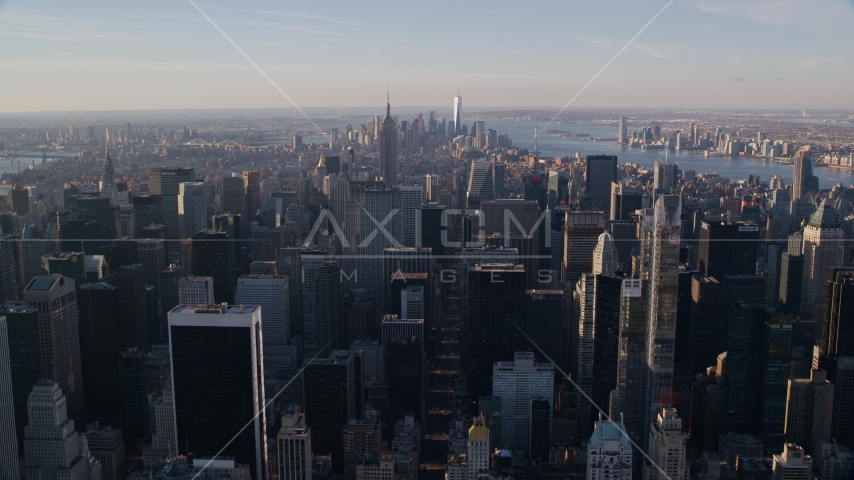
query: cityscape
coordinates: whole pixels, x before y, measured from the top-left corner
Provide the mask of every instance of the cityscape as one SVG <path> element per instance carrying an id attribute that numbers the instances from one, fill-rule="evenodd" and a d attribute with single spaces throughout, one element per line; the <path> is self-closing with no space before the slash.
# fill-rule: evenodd
<path id="1" fill-rule="evenodd" d="M 431 105 L 433 94 L 418 98 L 421 79 L 405 87 L 376 75 L 375 96 L 362 95 L 363 72 L 334 80 L 337 92 L 352 87 L 356 103 L 300 105 L 217 22 L 228 11 L 237 19 L 251 11 L 187 1 L 187 12 L 221 41 L 280 103 L 236 108 L 220 99 L 163 109 L 140 92 L 136 103 L 89 101 L 90 109 L 77 108 L 89 90 L 69 87 L 81 96 L 50 110 L 15 77 L 8 109 L 0 104 L 0 480 L 854 480 L 854 111 L 850 96 L 809 109 L 798 101 L 765 107 L 641 106 L 572 104 L 625 52 L 645 49 L 633 44 L 658 17 L 691 2 L 664 3 L 641 15 L 651 19 L 622 50 L 598 39 L 577 38 L 614 56 L 563 108 L 526 106 L 505 96 L 484 107 L 482 82 L 448 83 L 442 104 Z M 300 25 L 334 24 L 336 33 L 363 26 L 364 18 L 264 11 Z M 41 46 L 21 15 L 0 5 L 0 25 L 11 26 L 5 35 Z M 702 2 L 695 9 L 730 16 Z M 387 47 L 387 54 L 426 55 Z M 727 96 L 704 85 L 712 99 Z M 771 13 L 767 24 L 787 25 Z"/>

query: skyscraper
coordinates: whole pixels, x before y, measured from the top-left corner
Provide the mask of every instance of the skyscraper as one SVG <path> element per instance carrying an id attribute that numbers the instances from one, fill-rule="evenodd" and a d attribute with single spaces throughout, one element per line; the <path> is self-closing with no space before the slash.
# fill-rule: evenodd
<path id="1" fill-rule="evenodd" d="M 619 126 L 618 143 L 623 144 L 623 145 L 628 143 L 627 126 L 627 117 L 621 117 Z"/>
<path id="2" fill-rule="evenodd" d="M 0 450 L 0 480 L 19 480 L 20 476 L 18 460 L 18 444 L 15 420 L 15 410 L 13 396 L 13 382 L 11 369 L 8 321 L 5 316 L 0 315 L 0 442 L 3 446 Z"/>
<path id="3" fill-rule="evenodd" d="M 7 325 L 11 371 L 11 385 L 14 402 L 15 424 L 19 451 L 23 453 L 24 428 L 27 423 L 27 407 L 26 402 L 33 385 L 41 378 L 41 355 L 39 343 L 39 332 L 38 311 L 27 303 L 16 301 L 0 305 L 0 317 L 5 316 Z"/>
<path id="4" fill-rule="evenodd" d="M 463 363 L 469 380 L 468 393 L 471 398 L 487 395 L 492 391 L 491 376 L 493 365 L 496 361 L 510 357 L 518 351 L 525 350 L 527 345 L 519 329 L 524 329 L 522 310 L 526 291 L 526 279 L 524 267 L 518 264 L 483 263 L 468 269 L 467 315 L 463 319 Z"/>
<path id="5" fill-rule="evenodd" d="M 802 447 L 789 443 L 784 446 L 783 453 L 773 454 L 773 476 L 774 480 L 809 480 L 812 476 L 812 459 L 809 455 L 805 455 Z"/>
<path id="6" fill-rule="evenodd" d="M 287 367 L 286 348 L 290 340 L 290 306 L 289 279 L 283 276 L 254 274 L 256 275 L 244 275 L 238 278 L 236 297 L 236 303 L 246 305 L 257 305 L 261 307 L 261 318 L 264 358 L 264 371 L 275 372 L 283 370 Z"/>
<path id="7" fill-rule="evenodd" d="M 257 212 L 261 209 L 261 183 L 260 172 L 255 169 L 250 171 L 243 171 L 243 179 L 246 198 L 245 203 L 245 212 L 243 216 L 245 226 L 249 225 L 255 220 Z"/>
<path id="8" fill-rule="evenodd" d="M 180 239 L 186 239 L 192 237 L 198 232 L 207 228 L 207 211 L 205 203 L 204 182 L 184 182 L 179 184 L 178 203 L 179 229 Z"/>
<path id="9" fill-rule="evenodd" d="M 785 429 L 785 442 L 804 445 L 808 451 L 812 451 L 812 447 L 818 439 L 830 440 L 831 434 L 834 400 L 834 384 L 827 381 L 827 372 L 823 370 L 811 370 L 809 378 L 796 379 L 791 377 L 788 381 L 788 392 L 786 406 Z"/>
<path id="10" fill-rule="evenodd" d="M 386 115 L 382 122 L 380 127 L 379 144 L 379 175 L 388 186 L 395 186 L 398 182 L 398 146 L 399 140 L 397 127 L 394 120 L 390 117 L 390 102 L 387 106 Z"/>
<path id="11" fill-rule="evenodd" d="M 482 201 L 489 201 L 494 200 L 495 194 L 495 164 L 494 160 L 487 159 L 470 161 L 469 167 L 466 193 L 470 196 L 476 195 Z"/>
<path id="12" fill-rule="evenodd" d="M 7 235 L 0 232 L 0 303 L 10 302 L 16 300 L 16 280 L 15 255 L 14 236 L 10 234 Z M 31 242 L 35 244 L 40 242 Z"/>
<path id="13" fill-rule="evenodd" d="M 453 138 L 460 133 L 462 124 L 462 111 L 461 113 L 462 105 L 462 98 L 459 94 L 459 88 L 458 90 L 458 94 L 453 97 L 453 119 L 454 131 L 448 134 L 449 138 Z"/>
<path id="14" fill-rule="evenodd" d="M 813 160 L 810 156 L 808 151 L 800 150 L 796 154 L 793 160 L 794 168 L 792 200 L 802 200 L 807 193 L 819 191 L 819 180 L 813 173 Z"/>
<path id="15" fill-rule="evenodd" d="M 36 276 L 23 291 L 23 300 L 38 309 L 39 341 L 41 348 L 42 378 L 52 378 L 66 394 L 68 414 L 75 417 L 83 411 L 83 389 L 80 352 L 80 339 L 78 329 L 78 317 L 76 291 L 74 281 L 64 276 Z"/>
<path id="16" fill-rule="evenodd" d="M 192 256 L 192 267 L 191 271 L 193 275 L 214 277 L 214 295 L 216 303 L 232 303 L 234 298 L 234 289 L 237 277 L 234 251 L 230 235 L 223 231 L 203 230 L 194 235 L 191 242 Z"/>
<path id="17" fill-rule="evenodd" d="M 678 416 L 675 408 L 666 408 L 658 413 L 656 421 L 651 425 L 648 443 L 649 455 L 653 461 L 644 463 L 643 480 L 687 480 L 689 476 L 689 469 L 687 463 L 687 447 L 685 437 L 682 433 L 682 421 Z"/>
<path id="18" fill-rule="evenodd" d="M 610 213 L 609 220 L 630 220 L 631 215 L 637 210 L 642 208 L 642 204 L 644 191 L 642 187 L 637 185 L 628 185 L 623 182 L 611 182 Z"/>
<path id="19" fill-rule="evenodd" d="M 80 321 L 79 325 L 84 395 L 88 409 L 99 422 L 118 427 L 122 427 L 122 403 L 120 386 L 122 381 L 121 358 L 122 345 L 119 327 L 118 305 L 119 301 L 118 287 L 102 282 L 82 284 L 79 289 Z"/>
<path id="20" fill-rule="evenodd" d="M 401 209 L 399 214 L 401 218 L 402 237 L 400 241 L 405 247 L 414 247 L 417 245 L 418 233 L 418 208 L 422 205 L 423 201 L 422 197 L 423 193 L 423 188 L 419 185 L 401 185 L 396 188 L 400 191 L 401 203 Z"/>
<path id="21" fill-rule="evenodd" d="M 514 451 L 521 451 L 530 457 L 532 438 L 544 436 L 551 439 L 551 416 L 548 423 L 549 427 L 546 431 L 531 432 L 532 419 L 531 400 L 536 397 L 547 399 L 551 407 L 554 390 L 554 366 L 550 364 L 538 364 L 532 352 L 515 352 L 514 361 L 498 361 L 493 366 L 493 382 L 492 395 L 501 398 L 501 444 Z"/>
<path id="22" fill-rule="evenodd" d="M 62 480 L 86 480 L 88 476 L 87 461 L 80 454 L 79 439 L 72 420 L 68 418 L 67 400 L 58 384 L 50 380 L 39 380 L 32 390 L 27 403 L 29 418 L 28 424 L 25 429 L 24 452 L 27 479 Z"/>
<path id="23" fill-rule="evenodd" d="M 803 253 L 804 257 L 803 290 L 802 295 L 806 302 L 804 306 L 817 318 L 823 317 L 823 307 L 825 300 L 826 282 L 831 268 L 839 267 L 843 265 L 844 248 L 842 240 L 843 233 L 837 212 L 833 208 L 825 199 L 811 217 L 803 232 Z"/>
<path id="24" fill-rule="evenodd" d="M 438 202 L 439 190 L 439 179 L 438 175 L 433 174 L 429 174 L 425 176 L 426 194 L 425 202 Z"/>
<path id="25" fill-rule="evenodd" d="M 133 197 L 131 201 L 134 211 L 134 228 L 135 226 L 134 238 L 144 238 L 142 235 L 142 229 L 152 225 L 159 225 L 164 223 L 162 195 L 148 194 Z"/>
<path id="26" fill-rule="evenodd" d="M 746 222 L 735 222 L 707 221 L 703 220 L 700 227 L 700 235 L 698 269 L 701 275 L 721 279 L 723 275 L 754 275 L 756 271 L 756 261 L 759 242 L 759 226 Z"/>
<path id="27" fill-rule="evenodd" d="M 620 321 L 619 332 L 617 378 L 611 401 L 611 415 L 617 415 L 622 411 L 624 425 L 629 436 L 638 443 L 642 440 L 640 436 L 645 427 L 643 425 L 645 403 L 643 397 L 645 393 L 643 383 L 645 376 L 645 357 L 647 310 L 647 299 L 642 279 L 623 279 L 621 290 Z"/>
<path id="28" fill-rule="evenodd" d="M 263 352 L 261 344 L 261 313 L 259 307 L 251 306 L 222 305 L 198 307 L 180 305 L 168 313 L 168 317 L 176 432 L 175 443 L 179 454 L 215 455 L 226 445 L 221 454 L 235 457 L 237 462 L 248 465 L 254 478 L 267 479 L 267 449 L 264 382 L 262 370 Z M 253 419 L 252 425 L 244 429 L 247 419 Z"/>
<path id="29" fill-rule="evenodd" d="M 199 276 L 189 275 L 178 280 L 178 304 L 187 305 L 193 306 L 198 305 L 211 305 L 215 304 L 214 287 L 214 278 L 207 276 Z M 254 303 L 246 303 L 252 305 L 258 305 Z"/>
<path id="30" fill-rule="evenodd" d="M 184 182 L 193 182 L 196 176 L 193 168 L 152 168 L 148 170 L 149 180 L 149 192 L 153 195 L 160 195 L 161 199 L 163 222 L 167 227 L 167 239 L 174 240 L 180 238 L 178 199 L 180 184 Z M 177 252 L 179 247 L 178 243 L 170 242 L 168 249 L 172 252 Z"/>
<path id="31" fill-rule="evenodd" d="M 564 230 L 563 271 L 562 279 L 568 283 L 574 283 L 582 274 L 592 272 L 592 254 L 598 242 L 599 237 L 604 232 L 605 218 L 603 212 L 574 212 L 566 211 L 566 220 Z"/>
<path id="32" fill-rule="evenodd" d="M 278 475 L 280 479 L 299 480 L 312 480 L 312 458 L 311 427 L 305 423 L 305 415 L 301 413 L 299 405 L 289 405 L 282 416 L 282 425 L 277 435 Z"/>
<path id="33" fill-rule="evenodd" d="M 646 348 L 648 375 L 646 400 L 648 404 L 646 411 L 647 419 L 653 419 L 658 411 L 672 403 L 673 393 L 674 358 L 679 262 L 679 251 L 681 224 L 681 196 L 673 195 L 662 195 L 656 200 L 652 225 L 652 238 L 650 255 L 649 294 L 649 319 L 647 329 L 647 344 Z"/>
<path id="34" fill-rule="evenodd" d="M 114 170 L 108 147 L 105 150 L 105 159 L 102 168 L 100 186 L 101 196 L 110 199 L 110 205 L 118 205 L 118 195 L 117 188 L 114 176 Z"/>
<path id="35" fill-rule="evenodd" d="M 673 194 L 677 184 L 678 178 L 678 166 L 679 165 L 657 161 L 655 165 L 654 176 L 653 180 L 654 191 L 659 194 Z"/>
<path id="36" fill-rule="evenodd" d="M 621 418 L 614 418 L 610 420 L 604 419 L 600 412 L 599 419 L 595 424 L 594 430 L 588 442 L 587 465 L 587 480 L 611 479 L 616 480 L 632 480 L 632 447 L 631 443 L 624 433 L 625 429 Z"/>
<path id="37" fill-rule="evenodd" d="M 317 455 L 331 455 L 334 470 L 343 474 L 343 450 L 342 433 L 349 420 L 359 416 L 363 407 L 358 400 L 361 387 L 361 376 L 356 373 L 356 360 L 348 351 L 336 351 L 326 358 L 316 358 L 308 360 L 303 373 L 305 416 L 305 422 L 312 428 L 312 450 Z"/>
<path id="38" fill-rule="evenodd" d="M 246 193 L 242 176 L 231 176 L 223 177 L 222 181 L 223 187 L 222 202 L 222 207 L 224 212 L 240 215 L 245 215 L 245 209 Z"/>
<path id="39" fill-rule="evenodd" d="M 611 183 L 617 181 L 617 156 L 598 155 L 586 156 L 586 190 L 587 194 L 595 195 L 603 212 L 610 212 L 611 188 Z"/>
<path id="40" fill-rule="evenodd" d="M 854 269 L 840 268 L 842 269 L 831 269 L 826 288 L 827 292 L 826 297 L 828 303 L 825 307 L 823 322 L 821 350 L 823 355 L 832 358 L 839 356 L 854 356 Z"/>
<path id="41" fill-rule="evenodd" d="M 150 347 L 150 341 L 148 333 L 148 316 L 146 300 L 145 279 L 145 272 L 142 264 L 133 264 L 119 266 L 108 276 L 101 280 L 115 286 L 118 290 L 118 306 L 117 313 L 120 324 L 121 344 L 123 348 L 137 348 L 142 351 L 148 351 Z"/>
<path id="42" fill-rule="evenodd" d="M 423 421 L 426 365 L 425 346 L 426 340 L 425 336 L 424 321 L 420 319 L 409 320 L 399 318 L 395 315 L 386 315 L 382 323 L 383 365 L 385 365 L 385 379 L 389 387 L 389 420 L 393 421 L 407 414 L 413 414 L 419 422 Z"/>
<path id="43" fill-rule="evenodd" d="M 836 372 L 832 424 L 831 435 L 840 444 L 849 448 L 854 448 L 854 356 L 842 356 L 837 358 L 836 365 Z"/>

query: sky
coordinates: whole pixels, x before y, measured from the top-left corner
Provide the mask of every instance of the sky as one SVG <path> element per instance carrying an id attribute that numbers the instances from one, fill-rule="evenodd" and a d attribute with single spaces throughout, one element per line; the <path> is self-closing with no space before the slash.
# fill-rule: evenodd
<path id="1" fill-rule="evenodd" d="M 574 101 L 570 108 L 731 108 L 798 109 L 853 108 L 854 0 L 675 0 L 619 56 L 620 51 L 670 0 L 568 0 L 467 2 L 439 0 L 425 2 L 221 0 L 118 1 L 0 0 L 0 112 L 229 108 L 293 108 L 291 101 L 302 107 L 360 107 L 384 104 L 388 87 L 393 106 L 450 105 L 458 83 L 465 107 L 563 107 L 612 60 L 609 66 Z M 202 15 L 193 2 L 262 70 L 264 75 Z"/>

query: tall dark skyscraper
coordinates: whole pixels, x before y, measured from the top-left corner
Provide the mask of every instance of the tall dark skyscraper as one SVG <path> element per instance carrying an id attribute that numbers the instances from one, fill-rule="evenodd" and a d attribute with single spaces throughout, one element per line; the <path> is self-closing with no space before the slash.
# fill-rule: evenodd
<path id="1" fill-rule="evenodd" d="M 119 295 L 118 288 L 108 283 L 99 282 L 80 285 L 80 339 L 84 394 L 90 418 L 115 427 L 122 427 L 121 371 L 121 356 L 122 346 L 119 321 Z"/>
<path id="2" fill-rule="evenodd" d="M 222 184 L 223 193 L 222 194 L 222 209 L 227 213 L 245 215 L 245 206 L 246 196 L 243 177 L 228 176 L 230 177 L 223 177 Z"/>
<path id="3" fill-rule="evenodd" d="M 816 192 L 819 188 L 819 178 L 813 174 L 813 161 L 808 152 L 801 150 L 796 153 L 794 160 L 794 170 L 792 200 L 801 200 L 804 196 L 810 192 Z"/>
<path id="4" fill-rule="evenodd" d="M 522 309 L 525 303 L 526 285 L 526 274 L 523 266 L 519 264 L 480 264 L 468 270 L 468 308 L 467 323 L 463 325 L 465 347 L 463 356 L 464 368 L 468 374 L 468 392 L 470 399 L 492 393 L 491 375 L 494 362 L 513 357 L 516 352 L 525 349 L 527 343 L 519 329 L 525 329 Z"/>
<path id="5" fill-rule="evenodd" d="M 101 280 L 118 288 L 118 315 L 120 326 L 121 348 L 137 348 L 143 351 L 149 351 L 150 343 L 148 335 L 148 316 L 146 303 L 145 278 L 145 271 L 142 264 L 133 264 L 119 266 L 108 276 Z"/>
<path id="6" fill-rule="evenodd" d="M 23 452 L 24 428 L 28 423 L 27 400 L 28 396 L 36 382 L 43 377 L 41 373 L 42 369 L 40 348 L 38 311 L 26 302 L 12 301 L 0 305 L 0 317 L 6 317 L 9 339 L 9 349 L 12 389 L 12 394 L 14 405 L 15 425 L 19 451 Z"/>
<path id="7" fill-rule="evenodd" d="M 642 208 L 642 204 L 644 191 L 641 186 L 628 185 L 622 182 L 611 182 L 610 209 L 609 220 L 630 220 L 632 214 L 637 210 Z"/>
<path id="8" fill-rule="evenodd" d="M 623 276 L 611 274 L 601 274 L 595 276 L 595 286 L 593 340 L 593 368 L 596 373 L 593 377 L 592 396 L 595 403 L 603 408 L 610 403 L 611 392 L 617 385 L 619 346 Z"/>
<path id="9" fill-rule="evenodd" d="M 374 296 L 365 289 L 354 289 L 345 295 L 342 302 L 342 322 L 347 324 L 346 329 L 349 336 L 348 340 L 351 345 L 353 341 L 367 340 L 377 340 L 379 336 L 376 319 L 376 304 Z"/>
<path id="10" fill-rule="evenodd" d="M 394 120 L 390 117 L 390 102 L 387 106 L 386 115 L 381 124 L 379 135 L 379 150 L 380 154 L 379 165 L 379 174 L 389 187 L 398 184 L 398 146 L 399 140 L 397 127 Z"/>
<path id="11" fill-rule="evenodd" d="M 701 223 L 698 265 L 700 275 L 709 276 L 721 279 L 723 275 L 753 275 L 756 271 L 756 264 L 757 250 L 759 243 L 759 227 L 754 224 L 745 222 L 721 222 L 708 220 Z"/>
<path id="12" fill-rule="evenodd" d="M 235 267 L 234 248 L 229 234 L 223 231 L 204 230 L 194 235 L 191 242 L 192 256 L 192 274 L 198 276 L 209 276 L 214 278 L 214 295 L 216 303 L 232 303 L 234 299 L 234 290 L 237 279 L 237 272 Z"/>
<path id="13" fill-rule="evenodd" d="M 170 312 L 168 317 L 176 437 L 174 443 L 182 456 L 191 452 L 201 456 L 218 454 L 224 445 L 228 445 L 221 454 L 234 457 L 238 462 L 249 466 L 253 479 L 266 479 L 267 451 L 264 381 L 262 371 L 261 332 L 261 313 L 258 307 L 217 305 L 208 307 L 180 306 Z M 249 419 L 254 419 L 248 429 L 243 427 Z"/>
<path id="14" fill-rule="evenodd" d="M 173 240 L 179 239 L 180 234 L 178 204 L 179 185 L 184 182 L 193 182 L 195 178 L 195 171 L 191 168 L 152 168 L 148 170 L 149 182 L 149 190 L 152 195 L 161 195 L 163 223 L 167 226 L 167 233 L 168 239 Z M 179 245 L 175 242 L 169 242 L 169 252 L 178 252 Z"/>
<path id="15" fill-rule="evenodd" d="M 303 372 L 305 416 L 306 424 L 312 427 L 312 450 L 315 455 L 332 455 L 333 470 L 343 473 L 343 430 L 351 418 L 358 418 L 363 407 L 357 404 L 361 379 L 356 373 L 356 359 L 347 351 L 335 351 L 327 358 L 317 358 L 310 361 Z"/>
<path id="16" fill-rule="evenodd" d="M 611 192 L 611 183 L 617 181 L 617 156 L 598 155 L 586 156 L 586 193 L 595 195 L 598 200 L 603 212 L 610 212 Z"/>
<path id="17" fill-rule="evenodd" d="M 256 170 L 252 170 L 243 172 L 244 189 L 246 194 L 244 219 L 246 219 L 246 225 L 250 225 L 255 219 L 257 214 L 261 208 L 261 197 L 260 172 Z M 230 212 L 234 214 L 239 212 Z"/>
<path id="18" fill-rule="evenodd" d="M 778 299 L 781 306 L 788 312 L 794 315 L 799 315 L 801 310 L 804 261 L 804 256 L 797 252 L 782 253 L 779 277 L 779 290 Z"/>
<path id="19" fill-rule="evenodd" d="M 142 229 L 154 224 L 154 225 L 163 224 L 163 203 L 161 195 L 147 194 L 131 198 L 134 212 L 135 238 L 141 238 Z M 177 207 L 177 199 L 176 201 L 176 209 Z"/>
<path id="20" fill-rule="evenodd" d="M 42 378 L 50 378 L 59 384 L 66 396 L 69 417 L 75 417 L 83 412 L 84 402 L 79 340 L 77 298 L 74 280 L 63 276 L 35 276 L 23 291 L 23 300 L 38 309 L 39 341 L 41 349 Z"/>
<path id="21" fill-rule="evenodd" d="M 695 372 L 703 372 L 706 368 L 716 364 L 717 355 L 723 351 L 725 347 L 722 341 L 721 330 L 719 323 L 719 302 L 720 284 L 714 277 L 706 277 L 694 276 L 691 281 L 691 300 L 689 352 L 689 361 L 692 368 Z"/>
<path id="22" fill-rule="evenodd" d="M 840 356 L 854 356 L 854 269 L 847 268 L 831 269 L 829 280 L 827 282 L 827 292 L 826 296 L 828 300 L 825 306 L 825 314 L 823 322 L 822 354 L 832 358 Z"/>

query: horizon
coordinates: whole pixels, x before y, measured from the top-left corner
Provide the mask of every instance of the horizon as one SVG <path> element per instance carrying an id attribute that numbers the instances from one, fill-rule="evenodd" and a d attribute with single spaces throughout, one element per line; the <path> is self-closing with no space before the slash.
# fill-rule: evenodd
<path id="1" fill-rule="evenodd" d="M 854 46 L 854 38 L 844 34 L 854 19 L 854 3 L 846 0 L 828 0 L 819 7 L 791 0 L 746 3 L 733 0 L 664 0 L 614 1 L 605 5 L 587 0 L 543 1 L 532 8 L 508 2 L 487 10 L 440 2 L 414 12 L 408 5 L 341 4 L 331 8 L 297 1 L 284 7 L 269 0 L 251 0 L 236 8 L 220 0 L 131 4 L 95 0 L 79 6 L 50 1 L 37 4 L 11 0 L 0 2 L 0 35 L 9 41 L 0 58 L 8 91 L 16 93 L 4 102 L 5 115 L 18 113 L 293 107 L 356 108 L 370 97 L 382 105 L 388 87 L 401 105 L 448 105 L 459 84 L 465 111 L 478 108 L 572 105 L 576 108 L 709 108 L 689 105 L 706 104 L 725 109 L 800 109 L 854 108 L 854 99 L 847 81 L 854 72 L 847 55 Z"/>

